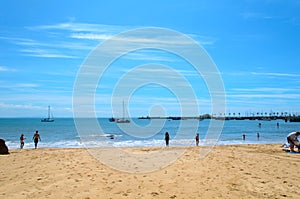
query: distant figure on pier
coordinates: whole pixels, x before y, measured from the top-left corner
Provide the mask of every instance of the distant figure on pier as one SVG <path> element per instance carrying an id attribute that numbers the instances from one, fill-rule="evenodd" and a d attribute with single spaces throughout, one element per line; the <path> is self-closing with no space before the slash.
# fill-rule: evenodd
<path id="1" fill-rule="evenodd" d="M 261 123 L 259 123 L 258 125 L 259 129 L 261 127 Z"/>
<path id="2" fill-rule="evenodd" d="M 199 133 L 197 133 L 195 138 L 196 142 L 196 146 L 200 145 L 199 144 Z"/>
<path id="3" fill-rule="evenodd" d="M 245 134 L 242 135 L 243 139 L 244 141 L 246 137 L 246 135 Z"/>
<path id="4" fill-rule="evenodd" d="M 257 140 L 259 140 L 260 136 L 259 132 L 258 134 L 257 132 Z"/>
<path id="5" fill-rule="evenodd" d="M 170 140 L 169 133 L 167 131 L 165 134 L 165 138 L 166 146 L 169 146 L 169 138 Z"/>

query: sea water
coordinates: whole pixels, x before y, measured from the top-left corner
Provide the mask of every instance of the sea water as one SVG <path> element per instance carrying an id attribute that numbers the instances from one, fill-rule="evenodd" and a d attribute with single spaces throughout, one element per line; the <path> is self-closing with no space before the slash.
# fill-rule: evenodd
<path id="1" fill-rule="evenodd" d="M 136 147 L 165 146 L 164 135 L 166 131 L 170 133 L 170 146 L 192 146 L 196 144 L 194 140 L 196 132 L 200 134 L 200 145 L 206 145 L 210 143 L 218 145 L 245 144 L 255 144 L 284 143 L 286 140 L 286 135 L 291 132 L 300 130 L 300 123 L 293 123 L 280 120 L 263 121 L 257 120 L 228 120 L 224 121 L 224 125 L 219 134 L 214 135 L 217 140 L 211 142 L 207 137 L 208 128 L 214 128 L 210 126 L 212 120 L 209 119 L 198 121 L 192 119 L 182 120 L 176 120 L 156 119 L 161 121 L 151 124 L 151 120 L 145 119 L 132 119 L 130 124 L 126 123 L 122 124 L 111 122 L 106 118 L 101 118 L 96 120 L 101 129 L 92 125 L 90 119 L 81 119 L 80 128 L 75 124 L 79 125 L 71 118 L 56 118 L 54 122 L 42 122 L 37 118 L 0 118 L 0 138 L 5 140 L 9 149 L 19 149 L 19 138 L 22 133 L 25 137 L 25 144 L 24 148 L 33 148 L 34 144 L 32 138 L 36 130 L 40 132 L 41 140 L 37 147 L 48 148 L 72 148 L 95 147 Z M 138 128 L 131 127 L 134 123 Z M 245 140 L 243 140 L 242 134 L 245 134 Z M 259 132 L 259 138 L 256 136 Z M 261 126 L 257 125 L 261 122 Z"/>

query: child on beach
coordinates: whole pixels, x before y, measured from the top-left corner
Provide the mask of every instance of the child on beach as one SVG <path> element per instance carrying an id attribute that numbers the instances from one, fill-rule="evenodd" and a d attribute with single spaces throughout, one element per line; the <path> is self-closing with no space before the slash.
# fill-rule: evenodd
<path id="1" fill-rule="evenodd" d="M 298 140 L 298 136 L 300 135 L 300 132 L 290 132 L 292 133 L 288 134 L 287 139 L 288 144 L 289 142 L 290 147 L 290 151 L 293 152 L 294 152 L 294 148 L 295 146 L 297 147 L 299 152 L 300 152 L 300 144 Z"/>

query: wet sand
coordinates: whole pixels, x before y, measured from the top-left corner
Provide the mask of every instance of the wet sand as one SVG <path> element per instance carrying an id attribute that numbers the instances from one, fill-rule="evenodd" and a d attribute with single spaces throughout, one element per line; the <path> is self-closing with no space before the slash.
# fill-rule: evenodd
<path id="1" fill-rule="evenodd" d="M 251 145 L 217 146 L 204 158 L 199 158 L 200 147 L 186 147 L 186 152 L 172 164 L 164 168 L 148 173 L 128 173 L 113 169 L 98 161 L 85 149 L 53 149 L 41 148 L 36 150 L 32 149 L 12 150 L 10 155 L 0 155 L 0 198 L 102 198 L 131 198 L 204 198 L 300 198 L 300 186 L 299 182 L 300 172 L 300 154 L 288 154 L 282 151 L 279 144 L 275 145 Z M 132 148 L 124 150 L 140 152 L 159 150 L 158 148 Z M 126 156 L 119 156 L 120 160 L 126 159 Z M 167 150 L 177 150 L 171 147 Z"/>

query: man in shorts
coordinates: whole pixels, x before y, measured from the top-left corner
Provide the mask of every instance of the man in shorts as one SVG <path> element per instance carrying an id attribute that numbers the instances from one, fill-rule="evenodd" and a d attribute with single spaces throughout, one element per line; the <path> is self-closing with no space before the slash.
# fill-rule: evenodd
<path id="1" fill-rule="evenodd" d="M 37 149 L 38 141 L 41 140 L 40 136 L 37 130 L 33 137 L 34 142 L 35 146 L 35 149 Z"/>

